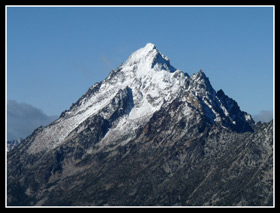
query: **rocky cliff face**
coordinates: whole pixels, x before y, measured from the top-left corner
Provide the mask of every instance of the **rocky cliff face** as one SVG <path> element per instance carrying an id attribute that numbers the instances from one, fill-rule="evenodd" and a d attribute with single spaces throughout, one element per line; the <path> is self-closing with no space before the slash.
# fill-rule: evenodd
<path id="1" fill-rule="evenodd" d="M 68 110 L 64 111 L 58 119 L 46 127 L 37 129 L 21 143 L 8 153 L 7 168 L 8 194 L 8 205 L 31 205 L 66 206 L 70 205 L 87 206 L 107 205 L 114 206 L 136 206 L 211 205 L 255 205 L 260 206 L 273 204 L 273 123 L 255 125 L 250 115 L 240 110 L 239 105 L 220 90 L 216 93 L 205 74 L 201 71 L 191 76 L 173 67 L 168 58 L 158 51 L 154 45 L 150 43 L 132 54 L 127 61 L 111 72 L 105 80 L 95 84 Z"/>

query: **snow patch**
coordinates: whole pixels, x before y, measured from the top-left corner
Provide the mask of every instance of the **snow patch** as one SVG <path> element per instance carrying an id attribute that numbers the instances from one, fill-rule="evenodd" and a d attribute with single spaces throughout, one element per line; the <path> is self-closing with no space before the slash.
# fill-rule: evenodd
<path id="1" fill-rule="evenodd" d="M 36 153 L 45 150 L 53 149 L 63 143 L 66 137 L 75 129 L 78 127 L 80 132 L 84 128 L 78 126 L 89 117 L 98 113 L 109 104 L 119 90 L 128 87 L 132 89 L 134 107 L 131 110 L 126 120 L 121 120 L 117 126 L 106 134 L 105 141 L 111 136 L 122 135 L 123 130 L 127 128 L 134 129 L 146 123 L 153 114 L 155 112 L 160 109 L 164 102 L 170 102 L 176 98 L 180 92 L 187 76 L 182 71 L 178 71 L 169 64 L 169 59 L 158 51 L 154 44 L 148 43 L 145 47 L 136 51 L 116 70 L 111 72 L 107 78 L 101 82 L 100 88 L 93 95 L 87 94 L 79 103 L 79 105 L 68 111 L 66 116 L 61 118 L 52 124 L 46 127 L 41 133 L 37 135 L 32 144 L 28 149 L 29 153 Z"/>

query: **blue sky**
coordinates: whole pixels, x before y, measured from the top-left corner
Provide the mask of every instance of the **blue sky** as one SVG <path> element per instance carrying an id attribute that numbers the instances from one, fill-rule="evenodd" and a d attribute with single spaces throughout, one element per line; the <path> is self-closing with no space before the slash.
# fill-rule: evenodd
<path id="1" fill-rule="evenodd" d="M 96 82 L 102 80 L 114 69 L 127 59 L 129 55 L 149 42 L 154 43 L 163 54 L 169 57 L 173 66 L 191 75 L 202 69 L 206 74 L 215 90 L 223 89 L 226 94 L 238 102 L 241 109 L 251 114 L 256 114 L 262 111 L 271 111 L 273 107 L 273 7 L 125 7 L 7 7 L 7 100 L 13 100 L 26 103 L 38 108 L 48 115 L 59 115 L 63 111 L 67 109 Z"/>

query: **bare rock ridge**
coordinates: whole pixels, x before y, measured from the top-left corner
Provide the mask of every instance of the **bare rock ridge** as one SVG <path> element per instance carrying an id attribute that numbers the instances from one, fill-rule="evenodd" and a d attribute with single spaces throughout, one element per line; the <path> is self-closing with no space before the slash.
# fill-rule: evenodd
<path id="1" fill-rule="evenodd" d="M 40 127 L 18 145 L 8 152 L 7 165 L 7 201 L 9 206 L 104 206 L 172 206 L 176 205 L 189 206 L 262 206 L 273 205 L 273 122 L 256 124 L 248 113 L 241 111 L 236 101 L 227 96 L 222 90 L 216 92 L 205 73 L 201 71 L 191 76 L 175 68 L 170 64 L 170 60 L 159 51 L 154 44 L 148 43 L 146 46 L 136 51 L 122 64 L 110 73 L 106 79 L 95 84 L 68 109 L 61 113 L 59 118 L 46 127 Z"/>

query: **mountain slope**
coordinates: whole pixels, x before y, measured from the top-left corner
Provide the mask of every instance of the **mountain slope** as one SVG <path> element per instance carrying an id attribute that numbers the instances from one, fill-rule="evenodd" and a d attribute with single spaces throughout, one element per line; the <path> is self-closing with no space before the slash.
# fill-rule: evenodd
<path id="1" fill-rule="evenodd" d="M 20 143 L 22 139 L 20 138 L 17 140 L 13 140 L 7 141 L 7 151 L 10 151 L 11 150 Z"/>
<path id="2" fill-rule="evenodd" d="M 201 71 L 191 76 L 173 67 L 168 58 L 158 51 L 154 44 L 148 43 L 145 47 L 136 51 L 104 80 L 94 85 L 68 110 L 64 111 L 58 119 L 46 127 L 37 129 L 21 143 L 8 153 L 8 205 L 155 205 L 272 205 L 272 122 L 257 127 L 249 114 L 241 111 L 237 103 L 226 95 L 222 90 L 215 91 L 205 73 Z M 255 194 L 255 189 L 261 193 Z"/>

